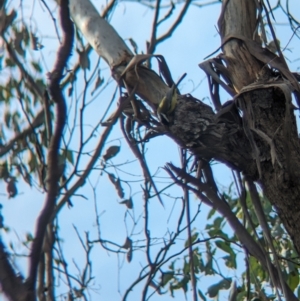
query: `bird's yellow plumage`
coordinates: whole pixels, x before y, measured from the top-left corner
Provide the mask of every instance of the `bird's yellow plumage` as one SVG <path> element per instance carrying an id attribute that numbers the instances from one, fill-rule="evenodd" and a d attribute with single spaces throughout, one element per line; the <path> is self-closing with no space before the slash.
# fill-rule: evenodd
<path id="1" fill-rule="evenodd" d="M 186 75 L 186 73 L 184 73 L 175 85 L 174 83 L 171 88 L 168 90 L 166 94 L 160 102 L 157 109 L 157 115 L 161 122 L 165 123 L 169 123 L 168 115 L 170 115 L 174 110 L 177 104 L 177 87 L 178 85 Z"/>
<path id="2" fill-rule="evenodd" d="M 167 93 L 163 98 L 159 104 L 157 111 L 157 114 L 160 120 L 162 121 L 162 117 L 168 122 L 169 122 L 168 115 L 172 113 L 176 107 L 177 101 L 176 85 L 173 85 Z"/>

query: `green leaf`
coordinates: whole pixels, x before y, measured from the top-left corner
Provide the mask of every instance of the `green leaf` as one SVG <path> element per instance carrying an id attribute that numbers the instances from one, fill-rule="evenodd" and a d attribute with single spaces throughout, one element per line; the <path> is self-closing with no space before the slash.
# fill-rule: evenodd
<path id="1" fill-rule="evenodd" d="M 114 174 L 110 173 L 108 173 L 109 180 L 114 184 L 116 182 L 116 178 Z"/>
<path id="2" fill-rule="evenodd" d="M 11 68 L 16 66 L 14 62 L 14 61 L 9 58 L 6 58 L 5 61 L 5 65 L 6 67 L 10 67 Z"/>
<path id="3" fill-rule="evenodd" d="M 65 157 L 67 161 L 69 161 L 73 166 L 74 164 L 73 152 L 71 150 L 65 149 L 64 148 L 63 153 L 64 159 Z"/>
<path id="4" fill-rule="evenodd" d="M 39 73 L 43 72 L 42 71 L 42 69 L 41 65 L 36 62 L 31 62 L 31 64 L 34 70 L 38 72 Z"/>
<path id="5" fill-rule="evenodd" d="M 58 167 L 57 165 L 58 170 L 57 174 L 59 177 L 59 179 L 62 175 L 63 176 L 66 166 L 66 157 L 64 155 L 60 155 L 59 153 L 58 162 Z"/>
<path id="6" fill-rule="evenodd" d="M 120 198 L 124 198 L 124 193 L 123 189 L 121 185 L 121 182 L 119 178 L 116 178 L 114 174 L 108 173 L 109 180 L 110 180 L 115 187 L 115 188 L 117 191 L 118 195 Z"/>
<path id="7" fill-rule="evenodd" d="M 229 289 L 231 284 L 231 280 L 229 277 L 228 279 L 224 279 L 217 283 L 211 286 L 207 289 L 207 294 L 208 294 L 210 298 L 215 298 L 218 294 L 220 290 L 225 289 Z"/>
<path id="8" fill-rule="evenodd" d="M 120 146 L 110 146 L 107 150 L 103 157 L 104 161 L 106 161 L 112 158 L 117 155 L 120 150 Z"/>
<path id="9" fill-rule="evenodd" d="M 21 32 L 16 32 L 15 35 L 14 43 L 14 47 L 17 52 L 19 55 L 24 57 L 25 56 L 25 52 L 23 48 L 22 47 L 23 37 L 23 33 Z"/>
<path id="10" fill-rule="evenodd" d="M 236 301 L 242 301 L 246 300 L 248 292 L 247 294 L 247 291 L 244 291 L 243 289 L 243 291 L 237 294 L 237 296 Z"/>
<path id="11" fill-rule="evenodd" d="M 212 228 L 212 229 L 208 231 L 208 233 L 210 237 L 217 236 L 221 236 L 221 232 L 222 233 L 220 229 L 218 229 Z"/>
<path id="12" fill-rule="evenodd" d="M 212 208 L 209 212 L 207 218 L 207 220 L 211 218 L 216 212 L 216 209 Z"/>
<path id="13" fill-rule="evenodd" d="M 257 278 L 261 281 L 267 281 L 268 279 L 268 277 L 266 272 L 264 269 L 263 270 L 261 265 L 254 257 L 250 256 L 249 260 L 251 272 L 252 271 L 254 272 L 250 274 L 252 281 L 257 281 L 256 277 Z"/>
<path id="14" fill-rule="evenodd" d="M 29 35 L 29 34 L 28 30 L 26 26 L 23 26 L 21 31 L 22 33 L 23 41 L 26 46 L 28 46 L 30 40 Z"/>
<path id="15" fill-rule="evenodd" d="M 233 254 L 226 256 L 223 257 L 223 258 L 225 261 L 225 265 L 230 268 L 236 269 L 237 268 L 236 259 L 236 255 L 234 252 Z"/>
<path id="16" fill-rule="evenodd" d="M 189 280 L 190 282 L 190 277 L 189 275 L 185 275 L 183 279 L 182 279 L 180 283 L 181 283 L 181 287 L 185 293 L 186 293 L 188 289 L 188 285 L 187 287 Z"/>
<path id="17" fill-rule="evenodd" d="M 88 56 L 86 51 L 79 51 L 78 49 L 79 59 L 80 65 L 83 70 L 88 69 L 89 71 L 90 67 L 90 61 L 89 56 Z"/>
<path id="18" fill-rule="evenodd" d="M 174 264 L 175 266 L 175 261 L 174 261 L 169 265 L 169 269 L 173 271 L 175 270 Z"/>
<path id="19" fill-rule="evenodd" d="M 281 238 L 283 236 L 284 232 L 283 228 L 282 227 L 281 223 L 275 223 L 274 227 L 271 230 L 271 232 L 272 236 Z"/>
<path id="20" fill-rule="evenodd" d="M 207 248 L 206 255 L 206 263 L 204 269 L 205 276 L 206 275 L 214 275 L 215 273 L 213 267 L 213 257 L 216 251 L 215 247 L 213 250 L 211 247 L 211 245 L 209 241 L 207 241 L 206 244 L 206 250 Z"/>
<path id="21" fill-rule="evenodd" d="M 130 198 L 128 199 L 127 199 L 123 201 L 120 202 L 120 204 L 122 204 L 127 205 L 125 206 L 129 209 L 132 209 L 133 207 L 133 203 L 131 198 Z"/>
<path id="22" fill-rule="evenodd" d="M 0 212 L 0 229 L 3 229 L 4 227 L 4 218 Z"/>
<path id="23" fill-rule="evenodd" d="M 215 242 L 216 246 L 220 249 L 229 254 L 232 254 L 233 252 L 232 248 L 231 248 L 229 243 L 224 241 L 219 240 Z"/>
<path id="24" fill-rule="evenodd" d="M 294 271 L 288 275 L 287 283 L 293 292 L 295 290 L 299 283 L 299 275 L 297 271 Z"/>
<path id="25" fill-rule="evenodd" d="M 208 257 L 210 258 L 208 259 L 206 264 L 204 268 L 205 275 L 213 275 L 215 274 L 213 268 L 213 262 L 212 257 Z"/>
<path id="26" fill-rule="evenodd" d="M 46 89 L 46 86 L 43 80 L 38 78 L 36 78 L 35 81 L 37 86 L 42 90 Z M 34 104 L 36 104 L 35 102 Z"/>
<path id="27" fill-rule="evenodd" d="M 129 249 L 132 248 L 132 240 L 128 237 L 127 237 L 125 242 L 123 246 L 121 246 L 125 249 Z"/>
<path id="28" fill-rule="evenodd" d="M 200 261 L 197 253 L 195 252 L 193 252 L 193 256 L 192 258 L 193 262 L 194 270 L 195 273 L 199 273 L 200 263 Z"/>
<path id="29" fill-rule="evenodd" d="M 26 242 L 30 242 L 33 241 L 33 237 L 31 233 L 27 232 L 29 233 L 26 233 Z"/>
<path id="30" fill-rule="evenodd" d="M 11 113 L 8 111 L 6 113 L 5 111 L 4 118 L 5 124 L 9 129 L 11 121 L 12 117 Z"/>
<path id="31" fill-rule="evenodd" d="M 9 247 L 13 250 L 14 250 L 14 246 L 12 242 L 9 242 Z"/>
<path id="32" fill-rule="evenodd" d="M 224 218 L 223 217 L 219 217 L 215 219 L 214 222 L 214 226 L 217 230 L 219 227 L 219 229 L 223 227 L 221 226 L 223 221 L 224 221 Z"/>
<path id="33" fill-rule="evenodd" d="M 190 263 L 185 260 L 184 262 L 183 273 L 186 275 L 190 273 Z"/>
<path id="34" fill-rule="evenodd" d="M 133 250 L 132 247 L 132 240 L 128 237 L 127 237 L 125 242 L 123 246 L 123 248 L 128 250 L 127 253 L 126 257 L 128 262 L 130 263 L 132 259 Z"/>
<path id="35" fill-rule="evenodd" d="M 213 285 L 209 287 L 207 291 L 207 295 L 208 294 L 210 298 L 215 298 L 218 294 L 220 289 L 219 289 L 218 285 Z"/>
<path id="36" fill-rule="evenodd" d="M 18 193 L 17 187 L 16 185 L 16 181 L 15 177 L 9 177 L 6 181 L 6 189 L 9 196 L 9 198 L 11 198 L 15 197 Z"/>
<path id="37" fill-rule="evenodd" d="M 162 272 L 161 280 L 160 284 L 163 288 L 170 280 L 172 280 L 174 276 L 174 272 Z"/>
<path id="38" fill-rule="evenodd" d="M 31 46 L 32 49 L 36 51 L 41 49 L 44 47 L 39 43 L 39 39 L 38 38 L 34 33 L 30 32 L 29 34 L 29 38 Z"/>
<path id="39" fill-rule="evenodd" d="M 132 261 L 132 256 L 133 254 L 132 249 L 129 249 L 127 253 L 126 258 L 129 263 Z"/>
<path id="40" fill-rule="evenodd" d="M 6 161 L 2 163 L 0 163 L 0 179 L 4 179 L 8 178 L 9 174 L 7 161 Z"/>
<path id="41" fill-rule="evenodd" d="M 198 289 L 198 294 L 200 298 L 204 301 L 206 301 L 206 298 L 204 294 Z"/>
<path id="42" fill-rule="evenodd" d="M 91 93 L 92 96 L 98 88 L 104 83 L 104 79 L 100 77 L 100 76 L 99 72 L 97 78 L 93 91 Z"/>
<path id="43" fill-rule="evenodd" d="M 11 10 L 11 12 L 5 15 L 6 14 L 2 13 L 1 16 L 1 18 L 4 19 L 4 15 L 5 17 L 5 21 L 3 22 L 2 20 L 1 29 L 1 34 L 3 35 L 6 30 L 7 29 L 12 26 L 13 22 L 17 16 L 17 14 L 15 10 Z M 0 2 L 2 3 L 1 7 L 2 6 L 4 2 Z"/>
<path id="44" fill-rule="evenodd" d="M 205 267 L 201 253 L 197 253 L 197 256 L 199 261 L 199 265 L 198 265 L 202 273 L 205 269 Z"/>
<path id="45" fill-rule="evenodd" d="M 29 158 L 28 163 L 30 172 L 31 172 L 36 169 L 37 165 L 38 167 L 37 157 L 32 154 L 32 152 L 29 153 Z"/>
<path id="46" fill-rule="evenodd" d="M 197 239 L 199 235 L 199 233 L 197 232 L 193 234 L 192 233 L 191 240 L 191 244 L 193 244 Z M 185 243 L 185 247 L 188 247 L 189 245 L 189 241 L 188 239 Z"/>

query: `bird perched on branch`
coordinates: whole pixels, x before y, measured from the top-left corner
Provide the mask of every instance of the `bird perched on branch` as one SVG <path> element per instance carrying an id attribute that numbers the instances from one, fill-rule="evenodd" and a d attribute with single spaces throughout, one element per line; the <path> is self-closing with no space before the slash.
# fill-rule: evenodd
<path id="1" fill-rule="evenodd" d="M 186 73 L 184 73 L 175 85 L 174 83 L 171 88 L 168 90 L 166 94 L 160 102 L 157 109 L 157 115 L 159 119 L 162 123 L 167 124 L 170 122 L 168 117 L 174 110 L 177 104 L 177 92 L 178 94 L 177 87 L 178 85 L 183 79 L 186 75 Z"/>

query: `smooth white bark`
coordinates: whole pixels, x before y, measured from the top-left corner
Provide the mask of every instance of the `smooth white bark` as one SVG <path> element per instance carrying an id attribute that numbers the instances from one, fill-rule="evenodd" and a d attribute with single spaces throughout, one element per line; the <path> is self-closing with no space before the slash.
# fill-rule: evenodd
<path id="1" fill-rule="evenodd" d="M 112 26 L 107 21 L 100 17 L 98 12 L 92 3 L 88 0 L 69 0 L 69 4 L 71 16 L 77 27 L 86 39 L 99 55 L 107 62 L 111 69 L 117 66 L 128 63 L 133 54 Z"/>
<path id="2" fill-rule="evenodd" d="M 134 55 L 133 54 L 122 39 L 111 25 L 101 17 L 92 3 L 88 0 L 69 0 L 69 4 L 71 16 L 76 26 L 93 48 L 109 65 L 113 75 L 116 80 L 119 80 L 122 73 Z M 146 68 L 130 68 L 123 77 L 129 87 L 136 87 L 136 94 L 138 95 L 150 105 L 155 112 L 157 105 L 169 89 L 168 88 L 158 75 L 154 72 Z"/>

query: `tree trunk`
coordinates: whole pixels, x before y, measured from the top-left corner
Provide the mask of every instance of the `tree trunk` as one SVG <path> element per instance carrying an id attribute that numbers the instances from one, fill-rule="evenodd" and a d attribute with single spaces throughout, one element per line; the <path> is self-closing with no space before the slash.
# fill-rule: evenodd
<path id="1" fill-rule="evenodd" d="M 243 115 L 243 126 L 247 137 L 247 127 L 252 124 L 250 131 L 253 133 L 254 142 L 258 149 L 258 161 L 256 167 L 261 168 L 261 172 L 253 173 L 252 168 L 243 168 L 243 162 L 240 163 L 241 169 L 245 174 L 250 174 L 253 180 L 257 180 L 267 197 L 275 207 L 286 229 L 293 240 L 296 250 L 300 255 L 300 193 L 299 185 L 300 161 L 300 147 L 295 118 L 292 107 L 290 84 L 285 80 L 281 81 L 288 86 L 276 86 L 275 75 L 272 76 L 272 72 L 265 72 L 268 66 L 251 55 L 244 42 L 234 39 L 229 41 L 223 46 L 224 56 L 232 82 L 238 90 L 252 83 L 263 73 L 267 76 L 262 79 L 262 83 L 269 88 L 259 89 L 259 83 L 257 89 L 245 93 L 238 97 L 236 102 Z M 222 40 L 229 36 L 241 36 L 258 41 L 255 29 L 257 22 L 257 9 L 255 1 L 248 1 L 232 0 L 223 2 L 224 15 L 220 17 L 219 23 Z M 248 156 L 256 157 L 253 146 L 248 149 Z M 235 151 L 244 153 L 244 149 L 237 148 Z"/>
<path id="2" fill-rule="evenodd" d="M 287 66 L 282 56 L 277 56 L 263 48 L 257 33 L 259 17 L 257 5 L 262 3 L 255 0 L 224 0 L 219 21 L 219 27 L 222 43 L 222 54 L 207 62 L 213 66 L 211 73 L 211 85 L 220 84 L 235 97 L 222 107 L 215 92 L 211 90 L 218 112 L 214 113 L 213 109 L 190 95 L 178 95 L 177 105 L 167 125 L 159 123 L 156 118 L 149 118 L 150 114 L 154 115 L 161 100 L 170 89 L 155 72 L 141 65 L 143 59 L 150 57 L 140 55 L 134 58 L 133 54 L 116 32 L 105 20 L 101 19 L 90 2 L 85 0 L 69 0 L 72 18 L 91 45 L 110 67 L 113 75 L 120 85 L 128 88 L 128 94 L 136 94 L 148 104 L 153 111 L 149 112 L 143 107 L 144 118 L 141 124 L 154 128 L 157 133 L 168 135 L 184 148 L 189 150 L 197 157 L 208 161 L 213 159 L 226 164 L 259 184 L 266 196 L 275 207 L 287 231 L 290 235 L 296 250 L 300 255 L 300 212 L 298 179 L 300 175 L 300 146 L 291 95 L 300 91 L 299 85 Z M 35 236 L 42 238 L 39 242 L 40 246 L 36 248 L 36 260 L 31 262 L 34 276 L 25 282 L 16 275 L 9 262 L 4 247 L 0 241 L 0 283 L 6 294 L 13 300 L 35 300 L 36 275 L 44 234 Z M 276 287 L 283 288 L 279 275 L 273 266 L 269 267 L 264 262 L 264 254 L 260 248 L 259 260 L 266 267 L 274 270 Z M 50 198 L 51 206 L 55 206 L 56 190 L 52 188 Z M 51 217 L 47 211 L 47 219 L 41 218 L 44 232 Z M 293 293 L 287 286 L 286 300 L 295 300 Z M 142 109 L 137 107 L 133 115 L 136 122 L 141 116 L 135 113 Z M 241 226 L 238 219 L 230 211 L 232 219 Z M 55 169 L 53 171 L 53 179 L 57 185 Z M 230 210 L 228 204 L 224 202 L 223 207 Z M 220 74 L 226 82 L 221 84 Z M 57 153 L 52 161 L 57 161 Z M 77 186 L 71 192 L 76 192 Z M 60 133 L 57 139 L 62 138 Z"/>
<path id="3" fill-rule="evenodd" d="M 200 103 L 192 102 L 186 99 L 177 107 L 173 124 L 170 128 L 174 138 L 183 145 L 190 148 L 195 154 L 208 159 L 214 158 L 242 172 L 260 185 L 265 195 L 275 207 L 286 229 L 292 238 L 296 250 L 300 255 L 300 191 L 298 181 L 300 174 L 300 147 L 295 118 L 291 101 L 291 92 L 295 89 L 285 78 L 277 79 L 282 75 L 272 73 L 269 66 L 252 55 L 247 47 L 247 43 L 240 39 L 257 39 L 255 32 L 257 10 L 255 1 L 230 0 L 223 2 L 223 8 L 219 23 L 221 36 L 224 43 L 221 58 L 226 64 L 229 77 L 232 84 L 236 91 L 241 93 L 237 95 L 232 103 L 220 110 L 218 114 L 214 115 L 211 109 Z M 240 117 L 238 110 L 242 112 Z"/>
<path id="4" fill-rule="evenodd" d="M 266 196 L 276 208 L 283 223 L 294 243 L 296 250 L 300 255 L 300 225 L 298 215 L 300 215 L 299 190 L 297 183 L 300 167 L 300 148 L 295 119 L 291 102 L 291 92 L 300 88 L 293 76 L 287 68 L 286 63 L 274 54 L 263 48 L 257 34 L 257 28 L 259 21 L 257 1 L 243 0 L 223 1 L 222 11 L 218 22 L 222 43 L 223 54 L 219 56 L 217 61 L 222 74 L 227 80 L 226 90 L 232 91 L 232 95 L 238 93 L 230 103 L 222 107 L 217 114 L 208 106 L 189 95 L 180 96 L 172 119 L 169 125 L 157 130 L 171 137 L 179 144 L 201 158 L 218 160 L 237 170 L 242 172 L 253 180 L 260 184 Z M 97 52 L 109 63 L 114 77 L 119 81 L 121 79 L 155 110 L 168 89 L 161 79 L 152 71 L 140 65 L 141 60 L 137 60 L 135 64 L 131 63 L 131 68 L 124 69 L 132 58 L 132 54 L 114 30 L 110 30 L 110 36 L 104 35 L 109 24 L 105 24 L 104 31 L 99 27 L 100 33 L 94 37 L 99 17 L 92 11 L 90 19 L 86 15 L 89 9 L 94 10 L 92 6 L 82 9 L 86 2 L 81 0 L 70 0 L 70 10 L 75 23 L 94 47 Z M 280 70 L 276 74 L 271 70 L 270 65 Z M 110 47 L 116 51 L 109 51 Z"/>

